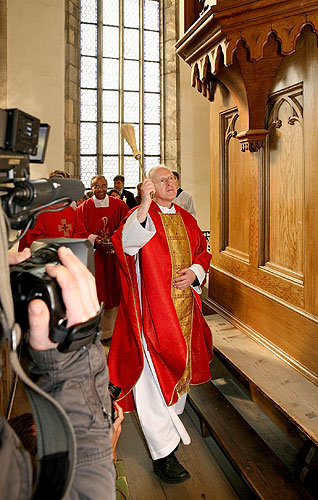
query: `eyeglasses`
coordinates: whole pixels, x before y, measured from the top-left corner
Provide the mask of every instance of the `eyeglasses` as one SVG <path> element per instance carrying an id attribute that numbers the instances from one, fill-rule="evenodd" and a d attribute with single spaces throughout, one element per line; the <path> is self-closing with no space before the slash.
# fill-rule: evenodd
<path id="1" fill-rule="evenodd" d="M 92 186 L 93 191 L 94 190 L 101 189 L 107 189 L 107 184 L 104 184 L 100 185 L 96 185 Z"/>
<path id="2" fill-rule="evenodd" d="M 172 175 L 168 177 L 162 177 L 155 182 L 153 183 L 155 184 L 159 184 L 161 186 L 167 185 L 169 183 L 176 183 L 176 180 L 174 176 Z"/>

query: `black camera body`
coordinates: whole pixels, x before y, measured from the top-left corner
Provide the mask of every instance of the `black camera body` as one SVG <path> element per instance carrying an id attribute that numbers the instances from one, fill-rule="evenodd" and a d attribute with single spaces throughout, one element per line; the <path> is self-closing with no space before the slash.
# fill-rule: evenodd
<path id="1" fill-rule="evenodd" d="M 31 300 L 36 299 L 41 299 L 46 303 L 50 312 L 50 337 L 52 341 L 61 343 L 61 338 L 55 336 L 56 328 L 65 320 L 65 308 L 60 288 L 55 279 L 51 278 L 45 271 L 45 265 L 49 263 L 56 264 L 60 263 L 57 252 L 59 247 L 63 245 L 72 249 L 73 253 L 88 267 L 90 271 L 94 274 L 94 259 L 92 246 L 86 239 L 59 238 L 55 239 L 44 239 L 35 241 L 31 246 L 32 256 L 27 260 L 10 268 L 11 285 L 15 311 L 15 317 L 23 332 L 27 331 L 29 327 L 28 318 L 28 306 Z"/>
<path id="2" fill-rule="evenodd" d="M 85 190 L 84 184 L 76 179 L 65 179 L 56 177 L 31 180 L 29 173 L 29 165 L 30 161 L 44 162 L 44 154 L 47 144 L 49 125 L 40 123 L 40 120 L 18 109 L 0 109 L 0 202 L 4 213 L 9 235 L 11 229 L 21 229 L 25 232 L 33 225 L 38 215 L 46 210 L 53 211 L 52 206 L 56 205 L 56 210 L 69 206 L 73 200 L 81 198 Z M 32 299 L 39 298 L 45 301 L 50 313 L 50 335 L 52 340 L 61 343 L 61 334 L 57 341 L 54 336 L 58 326 L 63 331 L 65 315 L 65 309 L 60 288 L 56 280 L 48 276 L 44 268 L 47 263 L 59 264 L 57 252 L 59 245 L 69 246 L 94 275 L 94 258 L 92 246 L 86 239 L 57 238 L 36 241 L 31 245 L 32 257 L 26 261 L 10 268 L 12 290 L 16 321 L 20 324 L 23 333 L 29 329 L 27 309 L 29 303 Z M 4 322 L 4 329 L 0 328 L 0 346 L 5 342 L 11 342 L 11 330 Z M 22 237 L 23 233 L 13 241 L 7 241 L 10 249 Z M 43 151 L 40 160 L 31 159 L 39 153 L 39 144 L 42 140 L 40 147 Z M 41 125 L 46 129 L 46 134 L 41 140 Z"/>
<path id="3" fill-rule="evenodd" d="M 30 301 L 37 298 L 45 301 L 50 311 L 50 331 L 52 331 L 54 326 L 58 324 L 65 319 L 65 309 L 60 289 L 56 281 L 49 276 L 45 270 L 45 265 L 48 263 L 58 264 L 59 260 L 57 254 L 58 245 L 40 247 L 37 251 L 32 254 L 31 258 L 10 268 L 11 285 L 15 312 L 15 317 L 23 332 L 27 331 L 29 327 L 28 318 L 28 306 Z"/>

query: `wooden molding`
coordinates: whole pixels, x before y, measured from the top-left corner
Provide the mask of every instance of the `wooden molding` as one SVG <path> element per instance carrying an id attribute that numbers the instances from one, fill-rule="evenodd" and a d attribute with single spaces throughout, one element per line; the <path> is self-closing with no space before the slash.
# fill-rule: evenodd
<path id="1" fill-rule="evenodd" d="M 177 53 L 192 67 L 191 84 L 209 100 L 213 100 L 213 87 L 218 79 L 230 90 L 237 104 L 240 117 L 242 130 L 238 132 L 237 139 L 242 143 L 242 151 L 257 151 L 265 145 L 265 140 L 268 132 L 265 127 L 265 115 L 269 92 L 274 77 L 283 58 L 293 53 L 296 49 L 296 42 L 305 26 L 309 26 L 318 36 L 318 4 L 316 0 L 305 0 L 301 2 L 294 0 L 269 0 L 242 2 L 229 0 L 224 2 L 218 1 L 200 16 L 176 44 Z"/>

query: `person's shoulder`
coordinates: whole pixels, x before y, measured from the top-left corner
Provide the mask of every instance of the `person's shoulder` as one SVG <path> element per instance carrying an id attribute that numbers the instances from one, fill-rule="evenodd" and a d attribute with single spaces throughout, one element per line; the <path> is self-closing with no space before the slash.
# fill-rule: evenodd
<path id="1" fill-rule="evenodd" d="M 109 206 L 120 209 L 128 207 L 127 206 L 127 204 L 122 200 L 121 199 L 110 196 L 109 197 Z"/>
<path id="2" fill-rule="evenodd" d="M 124 189 L 123 192 L 123 194 L 127 197 L 131 198 L 132 196 L 134 199 L 134 195 L 131 191 Z"/>
<path id="3" fill-rule="evenodd" d="M 93 197 L 91 197 L 81 203 L 77 208 L 77 210 L 83 210 L 93 204 L 94 206 L 94 202 Z"/>
<path id="4" fill-rule="evenodd" d="M 188 192 L 184 190 L 182 190 L 182 191 L 179 196 L 180 196 L 180 198 L 184 197 L 185 198 L 191 198 L 192 200 L 192 195 Z"/>
<path id="5" fill-rule="evenodd" d="M 189 221 L 189 222 L 194 224 L 197 225 L 197 221 L 195 217 L 189 212 L 181 206 L 179 204 L 178 206 L 178 201 L 177 199 L 173 202 L 176 209 L 176 212 L 180 214 L 184 220 Z"/>

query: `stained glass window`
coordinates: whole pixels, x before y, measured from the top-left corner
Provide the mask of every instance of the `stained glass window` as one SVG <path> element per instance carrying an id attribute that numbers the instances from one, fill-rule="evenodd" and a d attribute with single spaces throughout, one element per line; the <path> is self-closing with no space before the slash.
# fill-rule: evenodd
<path id="1" fill-rule="evenodd" d="M 113 186 L 113 177 L 119 173 L 124 175 L 126 187 L 134 188 L 141 179 L 139 164 L 133 157 L 129 146 L 120 134 L 121 123 L 130 123 L 134 124 L 137 146 L 141 151 L 146 173 L 153 166 L 160 163 L 161 147 L 161 128 L 160 123 L 161 109 L 160 42 L 160 0 L 81 0 L 81 143 L 80 148 L 81 160 L 80 171 L 82 180 L 88 188 L 91 177 L 99 172 L 108 179 L 109 186 Z"/>

